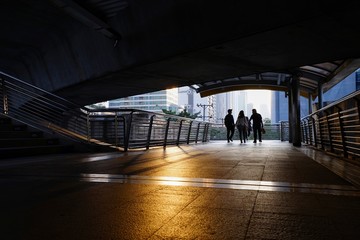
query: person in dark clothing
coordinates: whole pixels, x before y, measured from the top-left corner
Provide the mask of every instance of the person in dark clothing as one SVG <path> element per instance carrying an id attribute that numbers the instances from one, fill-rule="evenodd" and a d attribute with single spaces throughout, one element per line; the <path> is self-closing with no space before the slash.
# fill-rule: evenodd
<path id="1" fill-rule="evenodd" d="M 225 117 L 224 121 L 227 131 L 227 140 L 228 142 L 233 141 L 232 138 L 234 134 L 235 129 L 235 125 L 234 120 L 232 113 L 232 109 L 228 109 L 228 113 Z"/>
<path id="2" fill-rule="evenodd" d="M 252 112 L 252 114 L 249 120 L 249 121 L 253 121 L 252 127 L 254 136 L 254 143 L 258 142 L 257 141 L 257 136 L 259 136 L 259 142 L 262 142 L 262 131 L 263 125 L 262 118 L 261 114 L 257 113 L 256 109 L 253 109 Z"/>

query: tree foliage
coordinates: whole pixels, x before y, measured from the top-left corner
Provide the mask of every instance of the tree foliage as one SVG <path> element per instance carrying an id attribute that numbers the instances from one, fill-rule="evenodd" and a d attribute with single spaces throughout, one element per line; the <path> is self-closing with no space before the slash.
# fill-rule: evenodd
<path id="1" fill-rule="evenodd" d="M 176 112 L 176 111 L 169 110 L 163 109 L 162 108 L 163 113 L 170 115 L 173 115 L 183 117 L 194 119 L 198 118 L 198 117 L 200 113 L 200 111 L 194 114 L 190 114 L 186 109 L 183 109 L 181 112 L 177 113 Z"/>

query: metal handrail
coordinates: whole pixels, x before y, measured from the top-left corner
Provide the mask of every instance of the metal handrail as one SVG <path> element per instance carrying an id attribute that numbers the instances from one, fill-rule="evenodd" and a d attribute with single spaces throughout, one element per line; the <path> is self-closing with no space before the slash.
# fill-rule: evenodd
<path id="1" fill-rule="evenodd" d="M 183 143 L 197 142 L 200 135 L 204 142 L 209 140 L 207 132 L 209 128 L 210 123 L 176 116 L 157 113 L 133 109 L 92 109 L 85 107 L 81 107 L 65 99 L 36 87 L 0 71 L 0 95 L 3 103 L 0 108 L 1 113 L 19 121 L 46 132 L 55 133 L 72 140 L 89 144 L 93 144 L 107 146 L 117 148 L 126 151 L 132 148 L 148 148 L 151 146 L 160 146 L 173 145 Z M 199 128 L 190 128 L 195 122 Z"/>
<path id="2" fill-rule="evenodd" d="M 356 159 L 360 157 L 360 91 L 356 91 L 343 98 L 324 107 L 301 119 L 301 129 L 303 133 L 302 142 L 313 146 L 318 149 L 336 154 L 337 155 L 347 158 Z"/>

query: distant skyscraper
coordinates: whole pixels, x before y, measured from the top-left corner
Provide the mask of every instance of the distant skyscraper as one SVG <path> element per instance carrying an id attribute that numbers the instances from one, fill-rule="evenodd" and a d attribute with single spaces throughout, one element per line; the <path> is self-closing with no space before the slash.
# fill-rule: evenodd
<path id="1" fill-rule="evenodd" d="M 244 110 L 246 113 L 246 91 L 232 91 L 234 92 L 230 92 L 218 94 L 216 96 L 217 105 L 216 106 L 216 113 L 217 117 L 216 122 L 219 123 L 223 123 L 223 119 L 226 115 L 228 109 L 233 109 L 233 116 L 237 116 L 240 110 Z"/>
<path id="2" fill-rule="evenodd" d="M 252 110 L 254 107 L 253 103 L 248 103 L 246 107 L 245 115 L 249 117 L 252 115 Z"/>

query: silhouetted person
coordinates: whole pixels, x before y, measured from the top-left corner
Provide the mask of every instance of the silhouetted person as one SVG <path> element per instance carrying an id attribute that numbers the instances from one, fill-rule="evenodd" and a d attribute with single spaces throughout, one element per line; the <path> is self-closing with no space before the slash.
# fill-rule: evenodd
<path id="1" fill-rule="evenodd" d="M 254 143 L 258 142 L 257 141 L 257 136 L 259 136 L 259 142 L 262 142 L 262 133 L 261 131 L 263 127 L 262 116 L 258 113 L 257 113 L 256 109 L 252 109 L 252 114 L 249 120 L 249 121 L 253 121 L 252 127 L 254 136 Z"/>
<path id="2" fill-rule="evenodd" d="M 247 117 L 245 117 L 244 112 L 245 111 L 241 110 L 238 115 L 236 123 L 237 128 L 239 132 L 239 136 L 240 140 L 241 143 L 246 142 L 247 137 L 248 121 Z"/>
<path id="3" fill-rule="evenodd" d="M 233 141 L 232 138 L 234 134 L 235 128 L 234 119 L 232 113 L 232 109 L 228 109 L 228 113 L 225 117 L 224 121 L 227 131 L 227 140 L 228 142 Z"/>

